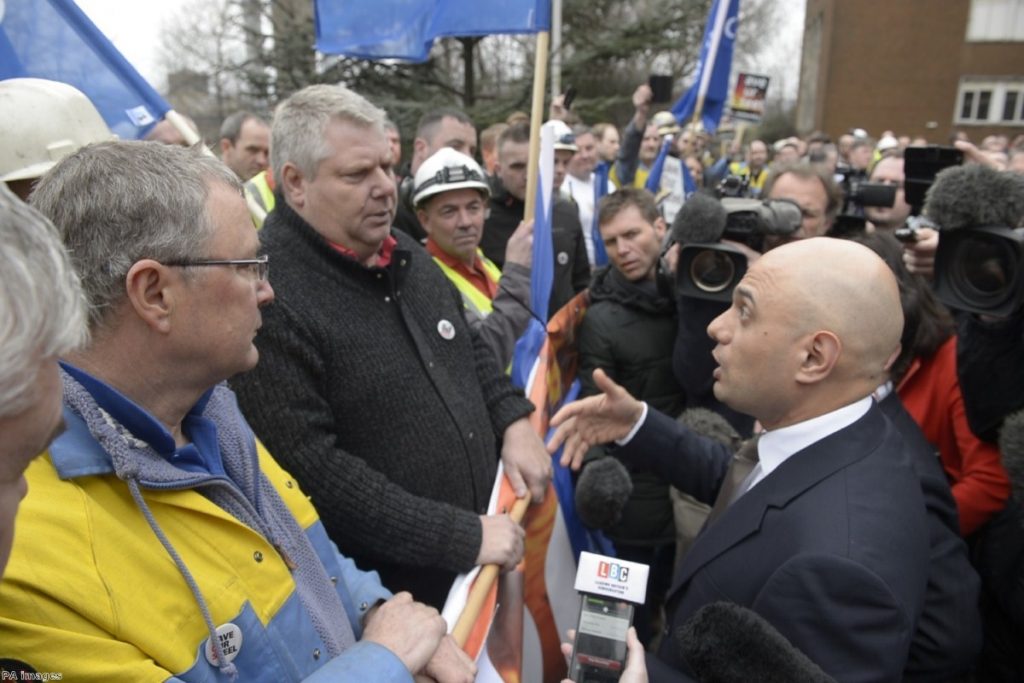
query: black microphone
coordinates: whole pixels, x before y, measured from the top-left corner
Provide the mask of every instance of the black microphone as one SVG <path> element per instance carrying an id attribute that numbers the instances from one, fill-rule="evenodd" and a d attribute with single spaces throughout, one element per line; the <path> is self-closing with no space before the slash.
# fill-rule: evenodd
<path id="1" fill-rule="evenodd" d="M 946 168 L 937 174 L 934 182 L 927 192 L 923 212 L 939 226 L 942 232 L 982 226 L 998 226 L 1016 228 L 1024 216 L 1024 176 L 1015 173 L 1001 172 L 980 164 L 969 164 Z"/>
<path id="2" fill-rule="evenodd" d="M 583 469 L 578 478 L 575 491 L 575 502 L 577 514 L 583 523 L 592 529 L 607 529 L 615 525 L 621 518 L 624 507 L 633 489 L 631 477 L 625 466 L 614 457 L 608 456 L 589 463 Z"/>
<path id="3" fill-rule="evenodd" d="M 697 192 L 687 199 L 674 218 L 670 233 L 671 240 L 684 245 L 690 243 L 711 243 L 720 240 L 725 229 L 728 215 L 721 203 L 713 196 L 704 192 Z"/>
<path id="4" fill-rule="evenodd" d="M 999 434 L 999 445 L 1002 456 L 1002 461 L 1009 476 L 1014 497 L 1019 503 L 1024 503 L 1024 411 L 1020 411 L 1009 416 L 1005 419 Z"/>
<path id="5" fill-rule="evenodd" d="M 583 469 L 576 483 L 575 496 L 576 511 L 583 523 L 592 529 L 607 529 L 613 526 L 620 520 L 625 505 L 633 490 L 632 480 L 626 467 L 615 457 L 605 457 L 589 463 Z M 735 451 L 743 441 L 735 430 L 721 415 L 703 408 L 690 408 L 681 414 L 678 421 L 699 435 L 715 440 L 728 446 Z"/>
<path id="6" fill-rule="evenodd" d="M 751 681 L 762 683 L 835 683 L 835 681 L 783 636 L 767 621 L 751 610 L 729 602 L 715 602 L 700 608 L 674 634 L 676 650 L 692 669 L 700 683 L 747 683 Z"/>

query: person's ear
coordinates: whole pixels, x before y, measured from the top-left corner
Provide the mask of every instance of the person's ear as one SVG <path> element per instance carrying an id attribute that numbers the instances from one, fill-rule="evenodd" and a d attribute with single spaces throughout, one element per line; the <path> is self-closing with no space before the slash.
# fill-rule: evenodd
<path id="1" fill-rule="evenodd" d="M 152 329 L 162 333 L 170 332 L 171 315 L 177 302 L 178 292 L 175 285 L 180 282 L 180 277 L 173 273 L 170 267 L 151 259 L 143 259 L 132 265 L 125 278 L 126 298 L 139 319 Z"/>
<path id="2" fill-rule="evenodd" d="M 226 138 L 222 138 L 220 141 L 221 158 L 223 159 L 225 155 L 231 149 L 232 145 L 231 141 Z"/>
<path id="3" fill-rule="evenodd" d="M 306 180 L 301 170 L 291 162 L 286 162 L 281 170 L 282 192 L 292 206 L 296 208 L 303 208 L 306 202 Z"/>
<path id="4" fill-rule="evenodd" d="M 838 362 L 842 349 L 842 342 L 835 333 L 825 330 L 820 330 L 808 336 L 804 342 L 801 360 L 796 379 L 799 384 L 812 384 L 820 382 L 828 378 Z"/>
<path id="5" fill-rule="evenodd" d="M 657 236 L 660 240 L 664 238 L 667 228 L 667 223 L 663 217 L 659 216 L 655 221 L 653 225 Z"/>
<path id="6" fill-rule="evenodd" d="M 417 219 L 418 219 L 421 226 L 427 234 L 429 236 L 432 232 L 427 219 L 428 215 L 424 207 L 418 207 L 416 210 Z"/>
<path id="7" fill-rule="evenodd" d="M 428 158 L 427 149 L 428 151 L 428 140 L 418 137 L 413 140 L 413 160 L 417 160 L 420 164 Z"/>

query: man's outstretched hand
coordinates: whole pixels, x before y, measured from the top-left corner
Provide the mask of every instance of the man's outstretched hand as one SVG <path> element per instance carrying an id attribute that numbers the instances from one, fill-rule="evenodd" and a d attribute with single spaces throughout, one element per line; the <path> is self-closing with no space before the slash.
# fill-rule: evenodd
<path id="1" fill-rule="evenodd" d="M 564 445 L 564 450 L 560 460 L 561 464 L 575 470 L 580 468 L 585 454 L 591 447 L 625 438 L 643 414 L 643 403 L 634 398 L 622 387 L 609 378 L 602 369 L 595 369 L 593 376 L 596 386 L 602 393 L 570 403 L 557 412 L 550 423 L 556 430 L 547 446 L 549 453 L 555 453 L 559 447 Z"/>

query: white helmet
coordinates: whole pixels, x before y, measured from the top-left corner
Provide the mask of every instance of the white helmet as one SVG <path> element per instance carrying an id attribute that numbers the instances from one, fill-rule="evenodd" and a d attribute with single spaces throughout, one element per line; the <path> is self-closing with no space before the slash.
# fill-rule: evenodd
<path id="1" fill-rule="evenodd" d="M 490 189 L 483 170 L 474 159 L 449 147 L 445 147 L 436 152 L 421 164 L 414 177 L 413 205 L 418 207 L 424 200 L 436 194 L 464 188 L 478 189 L 486 199 L 490 197 Z"/>
<path id="2" fill-rule="evenodd" d="M 564 150 L 573 152 L 577 152 L 578 148 L 575 142 L 575 137 L 570 127 L 564 122 L 558 119 L 551 119 L 543 124 L 545 127 L 550 128 L 553 132 L 555 150 Z"/>
<path id="3" fill-rule="evenodd" d="M 650 123 L 657 128 L 658 136 L 662 137 L 666 135 L 674 135 L 678 133 L 682 130 L 674 114 L 670 110 L 658 111 L 650 120 Z"/>
<path id="4" fill-rule="evenodd" d="M 0 138 L 0 181 L 11 181 L 38 178 L 62 159 L 87 144 L 112 139 L 113 135 L 92 103 L 82 92 L 65 83 L 33 78 L 17 78 L 0 81 L 0 121 L 4 122 Z"/>

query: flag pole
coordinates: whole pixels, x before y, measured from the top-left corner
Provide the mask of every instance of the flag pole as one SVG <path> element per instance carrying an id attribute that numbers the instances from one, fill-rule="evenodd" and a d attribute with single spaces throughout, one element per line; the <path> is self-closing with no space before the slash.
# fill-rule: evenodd
<path id="1" fill-rule="evenodd" d="M 482 609 L 488 595 L 499 574 L 500 568 L 496 563 L 483 566 L 472 587 L 467 598 L 466 604 L 451 632 L 452 637 L 460 648 L 464 647 Z M 521 523 L 530 501 L 530 492 L 526 496 L 516 500 L 509 514 L 511 520 L 517 524 Z"/>
<path id="2" fill-rule="evenodd" d="M 535 215 L 539 169 L 540 143 L 540 132 L 544 111 L 545 86 L 547 77 L 547 63 L 549 52 L 550 32 L 542 31 L 537 34 L 530 126 L 530 136 L 524 218 L 529 219 Z M 482 568 L 469 593 L 466 604 L 451 632 L 452 636 L 460 648 L 464 647 L 495 581 L 499 576 L 500 566 L 490 563 Z M 518 525 L 524 517 L 531 498 L 528 491 L 525 496 L 515 501 L 508 515 Z"/>
<path id="3" fill-rule="evenodd" d="M 530 139 L 527 175 L 527 181 L 524 214 L 524 219 L 533 218 L 537 199 L 537 179 L 539 171 L 540 137 L 540 130 L 542 123 L 544 106 L 544 90 L 547 74 L 547 64 L 550 36 L 548 31 L 541 31 L 537 35 L 532 104 L 530 122 Z"/>
<path id="4" fill-rule="evenodd" d="M 188 123 L 184 116 L 170 108 L 166 113 L 164 117 L 182 136 L 188 146 L 193 146 L 202 141 L 198 134 Z M 257 225 L 262 225 L 267 213 L 258 205 L 250 194 L 246 192 L 244 195 L 247 207 Z M 206 144 L 200 145 L 206 155 L 217 158 Z"/>
<path id="5" fill-rule="evenodd" d="M 713 18 L 714 21 L 710 44 L 707 51 L 708 63 L 703 64 L 693 119 L 691 125 L 695 134 L 702 112 L 705 98 L 714 69 L 718 51 L 731 0 L 717 0 L 714 8 L 716 12 Z"/>

